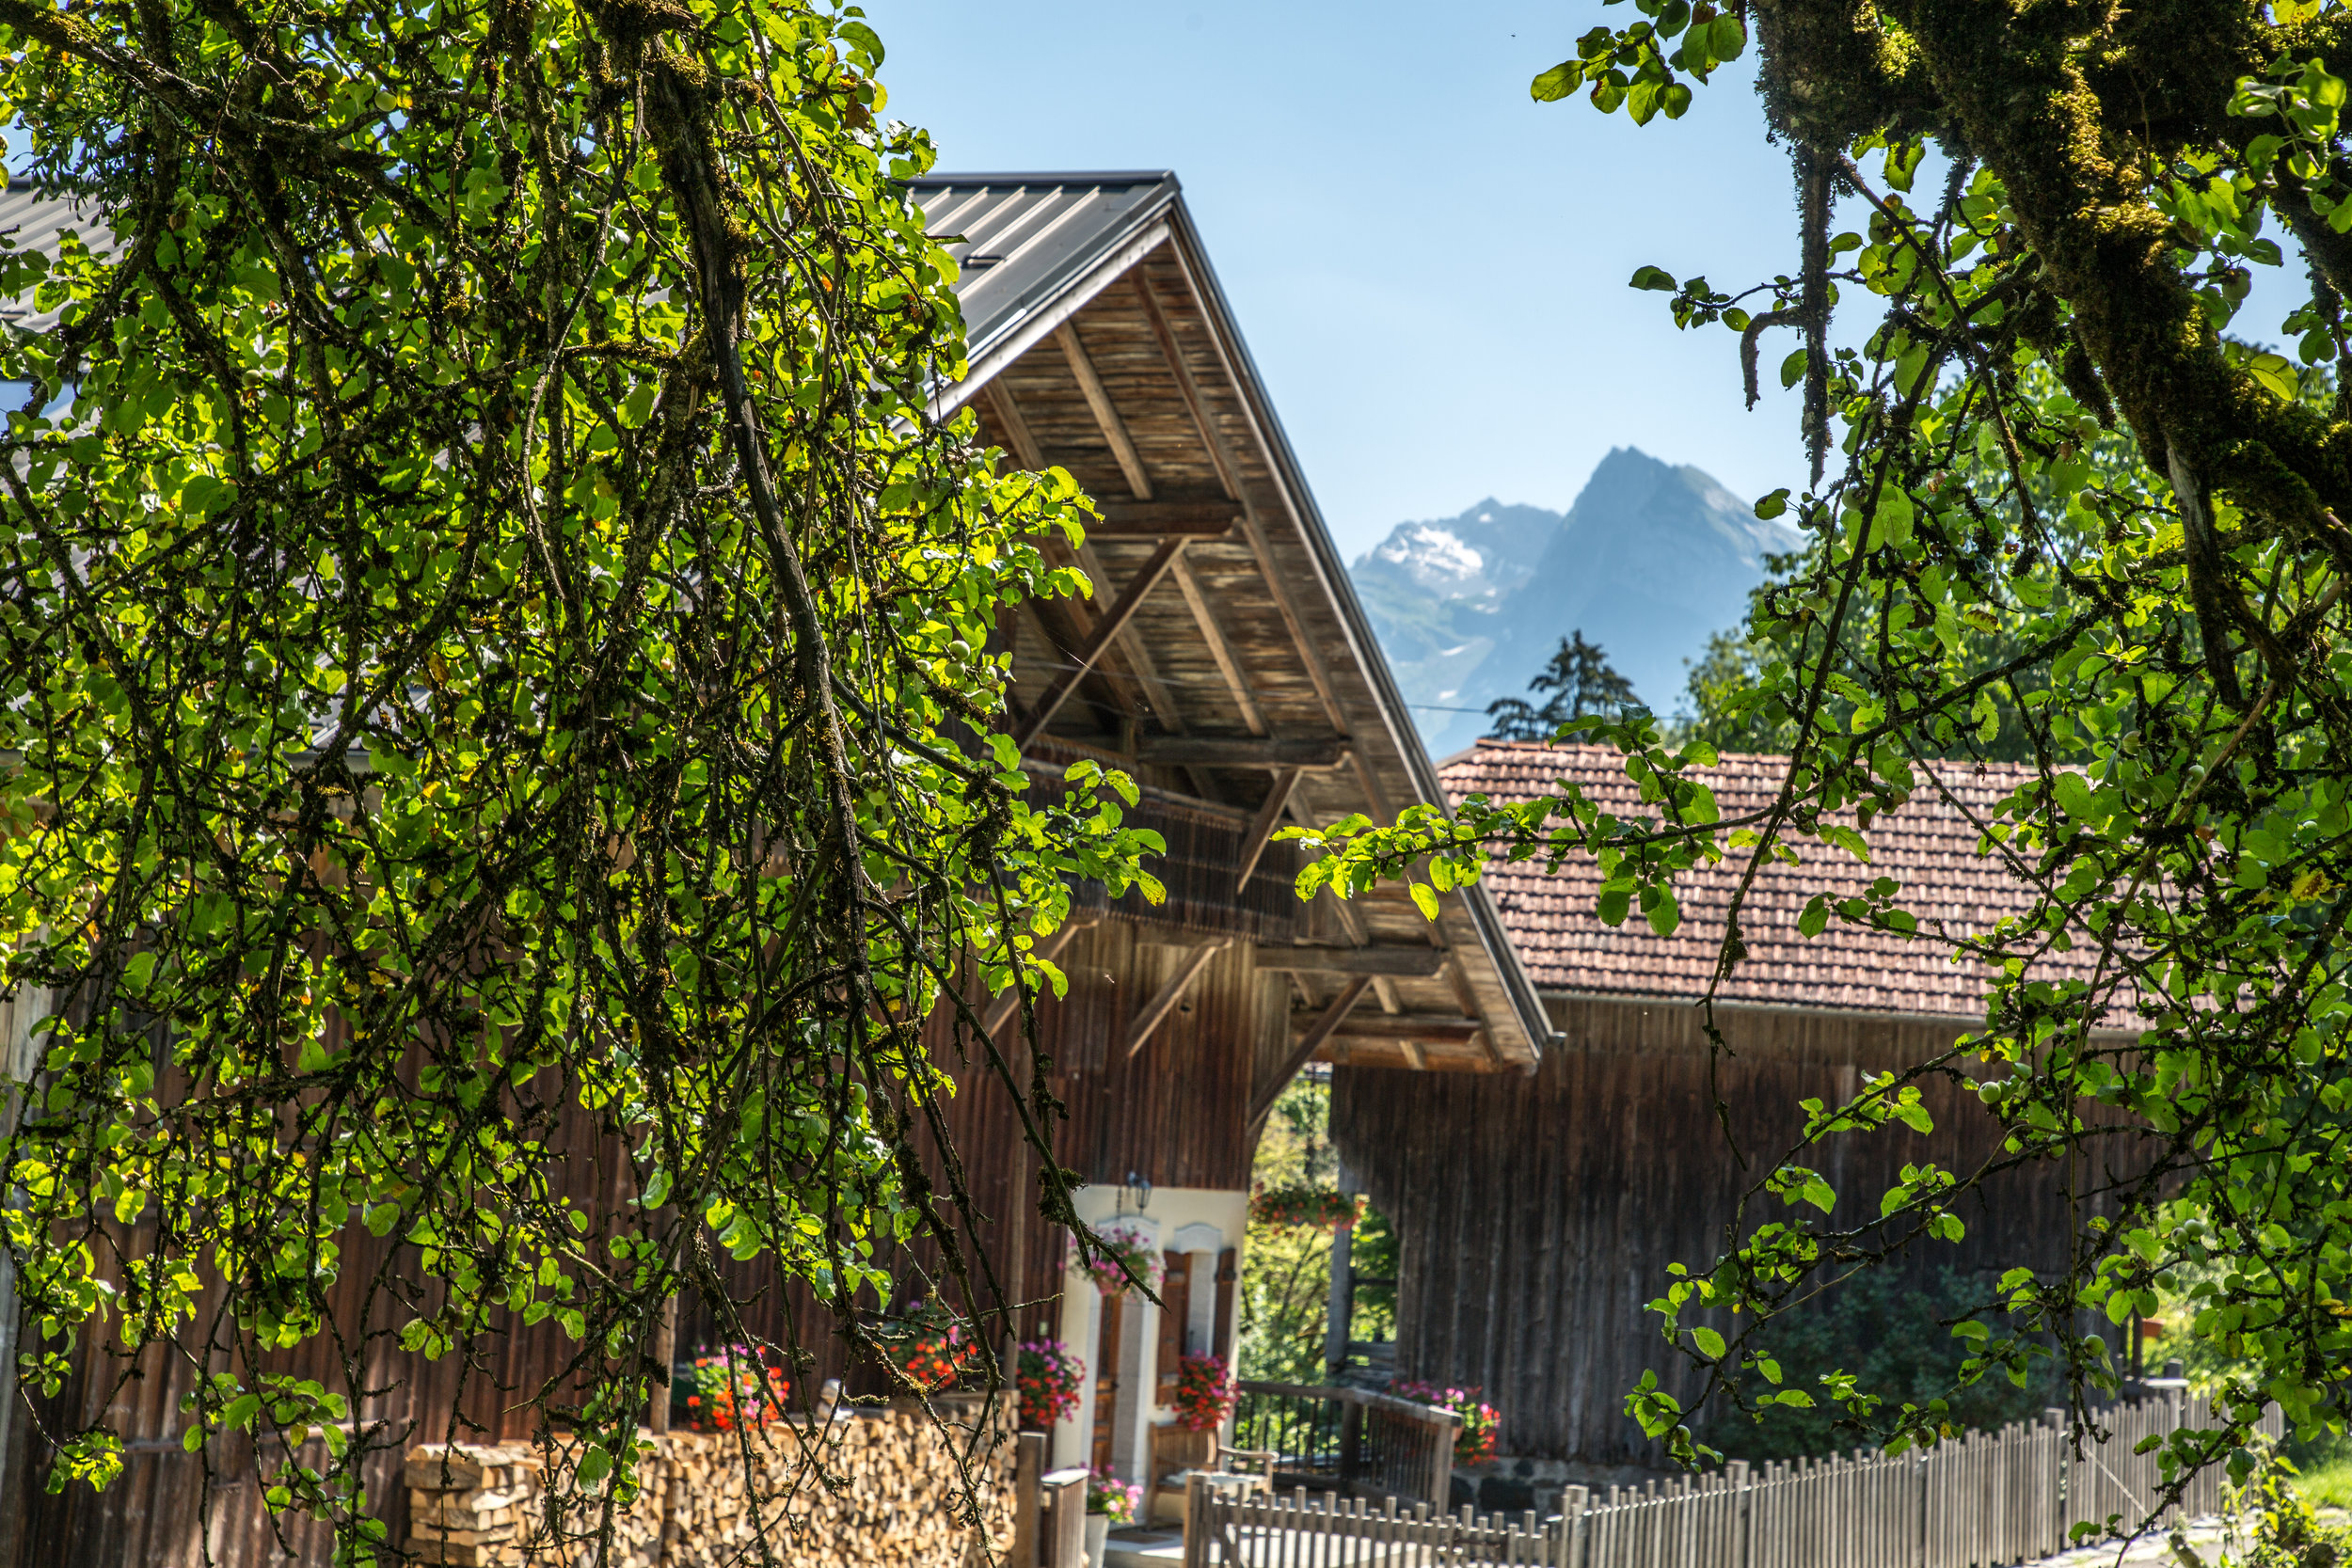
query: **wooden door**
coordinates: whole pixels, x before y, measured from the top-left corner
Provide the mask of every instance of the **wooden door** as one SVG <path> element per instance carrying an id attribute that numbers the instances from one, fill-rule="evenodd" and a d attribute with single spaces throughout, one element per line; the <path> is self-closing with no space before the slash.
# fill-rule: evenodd
<path id="1" fill-rule="evenodd" d="M 1119 1400 L 1119 1378 L 1125 1291 L 1103 1295 L 1096 1346 L 1094 1426 L 1091 1437 L 1091 1465 L 1107 1473 L 1111 1465 L 1112 1442 Z"/>
<path id="2" fill-rule="evenodd" d="M 1160 1292 L 1162 1300 L 1155 1369 L 1156 1402 L 1163 1406 L 1172 1403 L 1179 1379 L 1181 1359 L 1186 1353 L 1187 1320 L 1189 1315 L 1190 1260 L 1188 1254 L 1169 1250 L 1164 1256 L 1166 1270 Z"/>

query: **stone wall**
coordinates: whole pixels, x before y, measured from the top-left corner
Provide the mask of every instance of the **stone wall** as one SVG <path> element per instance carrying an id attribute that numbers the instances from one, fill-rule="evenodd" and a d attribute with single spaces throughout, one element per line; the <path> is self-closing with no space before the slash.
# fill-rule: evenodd
<path id="1" fill-rule="evenodd" d="M 974 1568 L 1003 1558 L 1013 1542 L 1013 1444 L 1008 1411 L 984 1427 L 978 1401 L 939 1401 L 940 1420 L 907 1405 L 878 1411 L 840 1409 L 815 1426 L 793 1421 L 761 1433 L 640 1434 L 650 1452 L 639 1469 L 644 1483 L 628 1505 L 612 1510 L 611 1551 L 598 1557 L 606 1510 L 593 1496 L 559 1511 L 542 1483 L 548 1455 L 523 1445 L 426 1445 L 411 1450 L 404 1469 L 410 1500 L 406 1549 L 418 1561 L 470 1568 L 720 1568 L 760 1563 L 763 1534 L 775 1560 L 808 1568 Z M 977 1529 L 966 1521 L 965 1468 L 977 1484 L 983 1520 Z"/>

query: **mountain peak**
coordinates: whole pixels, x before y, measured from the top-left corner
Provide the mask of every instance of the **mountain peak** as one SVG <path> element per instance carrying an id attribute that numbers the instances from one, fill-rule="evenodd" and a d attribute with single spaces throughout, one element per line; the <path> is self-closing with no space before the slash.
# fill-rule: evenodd
<path id="1" fill-rule="evenodd" d="M 1439 752 L 1482 733 L 1485 706 L 1498 696 L 1518 696 L 1564 637 L 1578 629 L 1603 647 L 1612 664 L 1655 711 L 1671 714 L 1685 704 L 1686 663 L 1702 654 L 1708 635 L 1740 622 L 1767 553 L 1801 548 L 1801 537 L 1778 524 L 1757 521 L 1749 507 L 1697 467 L 1673 465 L 1629 445 L 1603 456 L 1565 515 L 1486 498 L 1452 518 L 1399 524 L 1380 545 L 1358 560 L 1351 573 L 1425 738 Z"/>

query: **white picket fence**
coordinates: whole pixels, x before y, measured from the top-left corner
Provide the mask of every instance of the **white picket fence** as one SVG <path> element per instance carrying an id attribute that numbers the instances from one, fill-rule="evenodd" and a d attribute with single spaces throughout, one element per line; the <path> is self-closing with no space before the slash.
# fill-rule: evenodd
<path id="1" fill-rule="evenodd" d="M 1719 1473 L 1596 1492 L 1568 1487 L 1559 1515 L 1483 1515 L 1466 1507 L 1456 1514 L 1310 1494 L 1236 1496 L 1197 1480 L 1187 1498 L 1186 1568 L 1432 1568 L 1438 1564 L 1539 1564 L 1546 1568 L 2007 1568 L 2065 1551 L 2073 1524 L 2088 1520 L 2099 1532 L 2137 1530 L 2163 1493 L 2157 1454 L 2133 1452 L 2141 1441 L 2182 1425 L 2184 1398 L 2175 1392 L 2099 1412 L 2109 1437 L 2076 1455 L 2061 1413 L 1947 1442 L 1929 1453 L 1890 1456 L 1859 1449 L 1853 1456 L 1728 1466 Z M 2223 1477 L 2210 1468 L 2156 1522 L 2158 1527 L 2218 1512 Z M 2277 1410 L 2266 1412 L 2260 1429 L 2274 1439 L 2281 1433 Z"/>

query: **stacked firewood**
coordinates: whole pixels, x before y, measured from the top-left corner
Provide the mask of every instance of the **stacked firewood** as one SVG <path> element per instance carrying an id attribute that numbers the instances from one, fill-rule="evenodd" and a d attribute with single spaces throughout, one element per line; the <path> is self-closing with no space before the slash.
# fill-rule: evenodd
<path id="1" fill-rule="evenodd" d="M 421 1561 L 465 1568 L 730 1568 L 761 1560 L 760 1537 L 778 1559 L 813 1568 L 973 1568 L 1003 1558 L 1012 1543 L 1012 1445 L 1009 1421 L 976 1433 L 977 1405 L 944 1408 L 946 1430 L 930 1416 L 908 1408 L 871 1412 L 827 1410 L 814 1428 L 795 1422 L 751 1433 L 643 1434 L 642 1487 L 628 1504 L 612 1510 L 610 1551 L 599 1558 L 606 1514 L 601 1497 L 585 1495 L 549 1517 L 539 1455 L 520 1446 L 430 1445 L 411 1451 L 405 1471 L 410 1493 L 409 1549 Z M 982 1521 L 977 1531 L 967 1520 L 976 1489 Z"/>
<path id="2" fill-rule="evenodd" d="M 518 1540 L 530 1528 L 531 1514 L 541 1495 L 538 1458 L 528 1447 L 450 1444 L 419 1446 L 406 1456 L 404 1478 L 409 1491 L 409 1549 L 421 1561 L 473 1568 L 506 1568 L 525 1562 Z"/>

